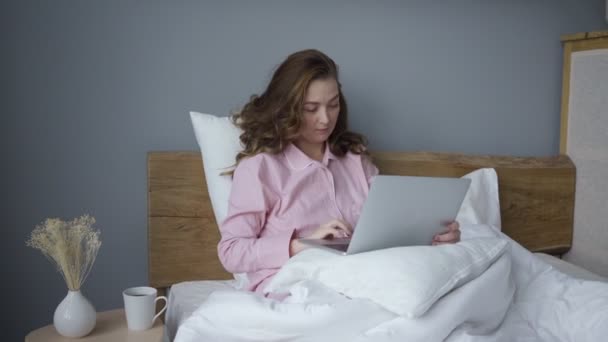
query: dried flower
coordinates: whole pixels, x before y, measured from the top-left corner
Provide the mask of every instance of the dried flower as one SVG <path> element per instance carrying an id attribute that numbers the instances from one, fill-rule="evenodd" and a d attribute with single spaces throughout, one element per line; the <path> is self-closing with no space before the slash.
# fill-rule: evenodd
<path id="1" fill-rule="evenodd" d="M 39 225 L 32 231 L 30 239 L 26 241 L 26 245 L 39 250 L 55 265 L 66 282 L 69 289 L 73 291 L 79 290 L 90 272 L 101 244 L 99 237 L 99 231 L 94 230 L 93 226 L 96 222 L 94 218 L 88 215 L 84 215 L 67 222 L 57 218 L 49 218 Z"/>

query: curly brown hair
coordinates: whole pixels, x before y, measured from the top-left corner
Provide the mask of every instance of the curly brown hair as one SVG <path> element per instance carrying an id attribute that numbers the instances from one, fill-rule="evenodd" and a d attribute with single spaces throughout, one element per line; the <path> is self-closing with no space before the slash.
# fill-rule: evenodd
<path id="1" fill-rule="evenodd" d="M 332 78 L 337 81 L 340 92 L 339 100 L 340 110 L 335 128 L 328 139 L 330 151 L 338 157 L 344 156 L 348 151 L 358 154 L 365 153 L 367 141 L 363 135 L 348 130 L 348 114 L 347 105 L 338 78 L 338 68 L 334 61 L 322 52 L 314 49 L 309 49 L 296 52 L 288 56 L 286 60 L 279 65 L 265 91 L 260 95 L 252 95 L 249 102 L 244 106 L 240 112 L 233 115 L 233 123 L 244 132 L 240 135 L 240 140 L 244 149 L 236 155 L 236 166 L 244 158 L 265 152 L 273 154 L 281 152 L 286 146 L 297 138 L 302 120 L 304 99 L 309 85 L 313 80 Z"/>

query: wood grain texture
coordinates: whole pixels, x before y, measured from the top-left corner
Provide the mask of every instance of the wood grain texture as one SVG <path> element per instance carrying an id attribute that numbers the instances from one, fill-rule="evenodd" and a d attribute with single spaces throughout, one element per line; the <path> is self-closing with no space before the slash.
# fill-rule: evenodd
<path id="1" fill-rule="evenodd" d="M 571 246 L 575 179 L 575 168 L 569 158 L 565 155 L 547 158 L 529 158 L 501 156 L 472 156 L 456 154 L 418 152 L 374 152 L 372 157 L 382 174 L 424 176 L 460 177 L 478 168 L 491 167 L 496 169 L 498 176 L 503 231 L 530 250 L 559 254 L 566 252 Z M 162 288 L 181 281 L 207 279 L 230 279 L 231 275 L 223 270 L 217 256 L 217 246 L 219 235 L 206 187 L 200 152 L 152 152 L 148 154 L 149 279 L 151 286 Z"/>
<path id="2" fill-rule="evenodd" d="M 583 32 L 572 34 L 563 35 L 559 38 L 563 42 L 574 41 L 588 39 L 599 38 L 604 37 L 608 37 L 608 31 L 594 31 L 590 32 Z"/>
<path id="3" fill-rule="evenodd" d="M 229 279 L 233 276 L 225 271 L 219 261 L 217 254 L 217 247 L 220 237 L 215 221 L 204 218 L 170 217 L 150 217 L 149 226 L 149 278 L 151 286 L 158 287 L 168 286 L 177 282 L 199 279 Z"/>
<path id="4" fill-rule="evenodd" d="M 217 254 L 217 245 L 220 237 L 204 178 L 201 155 L 193 152 L 160 152 L 148 154 L 148 239 L 149 281 L 151 286 L 159 288 L 167 287 L 177 282 L 200 279 L 229 279 L 233 276 L 226 272 L 220 264 Z"/>
<path id="5" fill-rule="evenodd" d="M 156 321 L 152 328 L 142 331 L 135 332 L 128 330 L 125 313 L 123 309 L 114 310 L 97 313 L 97 318 L 95 327 L 89 335 L 81 338 L 70 338 L 59 335 L 53 324 L 51 324 L 31 332 L 25 338 L 25 342 L 72 342 L 76 341 L 85 342 L 159 342 L 163 341 L 163 334 L 164 326 L 160 321 Z"/>
<path id="6" fill-rule="evenodd" d="M 602 49 L 608 48 L 608 36 L 603 36 L 605 37 L 591 38 L 575 41 L 573 41 L 566 44 L 571 44 L 572 48 L 572 52 L 585 51 L 589 50 Z"/>

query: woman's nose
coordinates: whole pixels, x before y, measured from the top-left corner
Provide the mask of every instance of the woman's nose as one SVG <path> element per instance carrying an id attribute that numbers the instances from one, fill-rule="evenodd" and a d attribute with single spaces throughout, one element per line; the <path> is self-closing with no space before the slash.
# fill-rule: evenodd
<path id="1" fill-rule="evenodd" d="M 319 110 L 318 115 L 318 120 L 319 122 L 324 124 L 329 122 L 329 118 L 327 108 L 323 107 L 322 106 Z"/>

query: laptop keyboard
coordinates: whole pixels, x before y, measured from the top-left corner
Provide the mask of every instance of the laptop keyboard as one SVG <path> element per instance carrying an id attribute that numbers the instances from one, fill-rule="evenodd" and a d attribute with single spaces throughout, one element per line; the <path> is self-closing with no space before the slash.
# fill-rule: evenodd
<path id="1" fill-rule="evenodd" d="M 326 244 L 325 247 L 337 250 L 342 252 L 346 252 L 348 248 L 348 244 Z"/>

